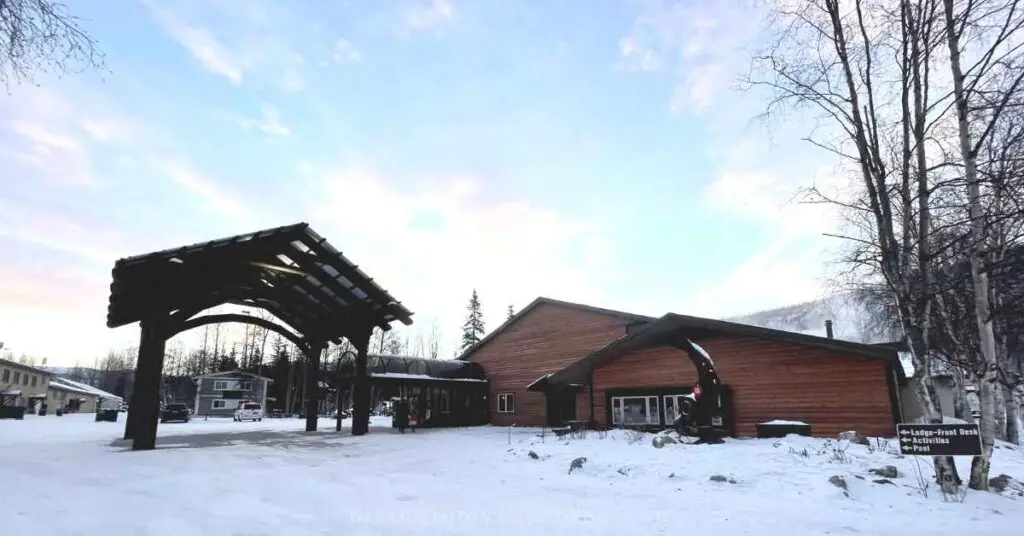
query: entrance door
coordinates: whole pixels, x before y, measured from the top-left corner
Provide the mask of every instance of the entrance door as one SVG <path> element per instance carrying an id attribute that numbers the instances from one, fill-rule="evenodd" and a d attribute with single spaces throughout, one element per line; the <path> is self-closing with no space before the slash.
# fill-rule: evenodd
<path id="1" fill-rule="evenodd" d="M 561 390 L 546 393 L 547 401 L 547 420 L 548 426 L 555 427 L 564 425 L 569 421 L 576 420 L 576 407 L 575 403 L 576 393 L 572 391 Z"/>

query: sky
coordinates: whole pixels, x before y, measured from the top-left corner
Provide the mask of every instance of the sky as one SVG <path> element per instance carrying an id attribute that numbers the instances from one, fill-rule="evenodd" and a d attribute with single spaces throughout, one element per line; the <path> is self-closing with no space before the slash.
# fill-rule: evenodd
<path id="1" fill-rule="evenodd" d="M 478 290 L 488 330 L 503 322 L 508 305 L 517 309 L 542 296 L 656 316 L 668 312 L 721 318 L 815 299 L 826 293 L 837 244 L 822 235 L 836 227 L 837 217 L 829 207 L 793 202 L 800 188 L 839 179 L 832 158 L 803 140 L 815 126 L 798 112 L 766 122 L 758 119 L 770 95 L 738 85 L 758 40 L 761 11 L 748 0 L 387 0 L 356 2 L 317 0 L 121 0 L 68 3 L 106 55 L 106 68 L 58 78 L 41 73 L 34 84 L 11 85 L 0 101 L 0 339 L 13 353 L 46 357 L 51 364 L 91 362 L 109 349 L 138 343 L 138 325 L 109 329 L 104 326 L 111 269 L 118 258 L 301 221 L 308 223 L 415 313 L 409 337 L 438 326 L 443 357 L 454 353 L 471 291 Z"/>

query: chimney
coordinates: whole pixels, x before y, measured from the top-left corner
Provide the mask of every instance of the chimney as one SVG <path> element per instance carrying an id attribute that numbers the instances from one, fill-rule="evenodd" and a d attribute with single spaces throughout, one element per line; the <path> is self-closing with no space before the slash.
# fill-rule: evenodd
<path id="1" fill-rule="evenodd" d="M 826 320 L 825 319 L 825 324 L 826 334 L 827 338 L 832 339 L 834 338 L 833 329 L 833 321 L 830 319 Z"/>

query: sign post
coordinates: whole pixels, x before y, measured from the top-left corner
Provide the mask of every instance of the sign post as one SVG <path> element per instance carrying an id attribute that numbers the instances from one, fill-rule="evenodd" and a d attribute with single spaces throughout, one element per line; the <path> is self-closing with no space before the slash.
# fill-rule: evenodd
<path id="1" fill-rule="evenodd" d="M 905 424 L 901 423 L 896 425 L 901 454 L 919 456 L 980 456 L 982 452 L 980 432 L 978 424 Z"/>

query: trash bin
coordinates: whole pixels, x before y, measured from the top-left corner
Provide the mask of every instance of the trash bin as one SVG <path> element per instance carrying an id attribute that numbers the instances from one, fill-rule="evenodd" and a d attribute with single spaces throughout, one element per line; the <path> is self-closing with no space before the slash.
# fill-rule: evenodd
<path id="1" fill-rule="evenodd" d="M 38 414 L 40 416 L 44 416 L 47 414 L 48 406 L 46 403 L 40 404 L 40 408 Z"/>
<path id="2" fill-rule="evenodd" d="M 63 410 L 60 408 L 58 408 L 55 413 L 58 417 L 63 415 Z"/>

